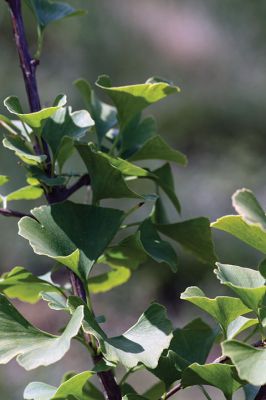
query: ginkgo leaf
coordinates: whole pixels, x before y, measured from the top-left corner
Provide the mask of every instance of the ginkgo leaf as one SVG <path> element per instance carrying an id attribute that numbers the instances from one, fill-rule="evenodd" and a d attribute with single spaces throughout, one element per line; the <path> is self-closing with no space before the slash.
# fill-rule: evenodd
<path id="1" fill-rule="evenodd" d="M 114 127 L 117 122 L 117 113 L 115 107 L 109 105 L 99 100 L 94 91 L 86 80 L 82 79 L 78 79 L 75 84 L 83 96 L 84 100 L 95 123 L 95 128 L 99 145 L 107 133 L 110 129 Z"/>
<path id="2" fill-rule="evenodd" d="M 258 308 L 264 304 L 266 293 L 265 278 L 261 275 L 259 271 L 251 270 L 253 269 L 239 267 L 239 266 L 216 263 L 217 267 L 216 274 L 221 283 L 224 284 L 233 290 L 240 298 L 245 305 L 256 312 Z"/>
<path id="3" fill-rule="evenodd" d="M 141 363 L 150 368 L 155 368 L 164 349 L 168 348 L 172 338 L 172 327 L 170 322 L 167 318 L 165 308 L 158 304 L 152 304 L 141 316 L 134 326 L 120 336 L 108 338 L 95 319 L 91 312 L 79 298 L 70 296 L 69 301 L 70 308 L 73 309 L 83 304 L 85 308 L 85 314 L 83 324 L 84 331 L 95 336 L 106 359 L 110 362 L 115 363 L 119 362 L 129 369 L 134 367 Z"/>
<path id="4" fill-rule="evenodd" d="M 225 364 L 211 364 L 201 365 L 194 363 L 186 369 L 182 377 L 181 383 L 183 388 L 196 385 L 208 385 L 213 386 L 219 389 L 223 392 L 226 399 L 231 400 L 234 393 L 236 391 L 242 386 L 242 382 L 238 377 L 236 372 L 234 366 Z"/>
<path id="5" fill-rule="evenodd" d="M 159 101 L 171 94 L 179 93 L 180 89 L 179 88 L 163 81 L 159 82 L 158 80 L 155 82 L 151 80 L 148 82 L 143 84 L 127 86 L 113 87 L 110 78 L 105 75 L 98 77 L 97 86 L 104 90 L 107 95 L 111 98 L 118 111 L 118 118 L 120 123 L 121 129 L 127 124 L 127 122 L 137 114 L 150 105 Z"/>
<path id="6" fill-rule="evenodd" d="M 30 165 L 37 165 L 42 163 L 46 160 L 47 156 L 45 155 L 38 155 L 34 154 L 34 151 L 31 145 L 19 136 L 15 136 L 7 135 L 3 140 L 3 146 L 14 152 L 16 156 L 17 156 L 24 162 Z"/>
<path id="7" fill-rule="evenodd" d="M 247 223 L 241 216 L 235 215 L 230 215 L 219 218 L 211 224 L 211 227 L 224 231 L 234 236 L 263 253 L 266 254 L 266 232 L 258 225 Z"/>
<path id="8" fill-rule="evenodd" d="M 256 325 L 258 325 L 259 322 L 257 318 L 248 318 L 241 316 L 238 317 L 228 325 L 227 332 L 227 337 L 228 339 L 232 339 L 234 338 L 242 332 L 247 329 Z"/>
<path id="9" fill-rule="evenodd" d="M 43 197 L 42 196 L 44 192 L 42 188 L 33 186 L 25 186 L 15 191 L 10 193 L 6 196 L 5 197 L 6 201 L 10 201 L 27 200 L 35 200 L 41 197 Z"/>
<path id="10" fill-rule="evenodd" d="M 183 247 L 191 252 L 198 258 L 202 261 L 207 263 L 214 264 L 216 260 L 216 256 L 212 239 L 210 227 L 210 223 L 208 219 L 203 217 L 176 223 L 170 224 L 156 224 L 158 231 L 164 234 L 174 240 L 180 243 Z"/>
<path id="11" fill-rule="evenodd" d="M 53 292 L 58 292 L 57 287 L 49 282 L 45 281 L 42 277 L 38 277 L 33 274 L 22 267 L 15 267 L 9 272 L 2 275 L 0 279 L 0 292 L 3 292 L 7 297 L 12 298 L 16 298 L 22 301 L 30 303 L 35 303 L 40 300 L 40 294 L 42 291 Z"/>
<path id="12" fill-rule="evenodd" d="M 223 354 L 227 356 L 231 359 L 234 364 L 241 379 L 246 381 L 256 386 L 261 386 L 266 384 L 266 377 L 265 373 L 266 363 L 266 349 L 261 349 L 255 348 L 245 343 L 235 340 L 230 340 L 223 343 L 222 342 Z"/>
<path id="13" fill-rule="evenodd" d="M 75 400 L 97 400 L 91 397 L 86 393 L 85 386 L 90 378 L 95 374 L 91 371 L 87 371 L 75 375 L 61 384 L 58 388 L 39 382 L 32 382 L 25 388 L 24 395 L 24 400 L 68 400 L 72 395 Z M 100 398 L 104 400 L 103 394 Z"/>
<path id="14" fill-rule="evenodd" d="M 54 336 L 40 330 L 29 323 L 1 293 L 0 295 L 0 364 L 5 364 L 16 357 L 18 363 L 27 370 L 31 370 L 40 366 L 47 366 L 60 360 L 70 348 L 71 339 L 76 336 L 80 328 L 83 318 L 83 306 L 78 307 L 73 314 L 71 319 L 61 336 Z"/>
<path id="15" fill-rule="evenodd" d="M 232 200 L 233 205 L 236 210 L 243 218 L 247 223 L 254 224 L 260 226 L 264 230 L 266 230 L 266 218 L 265 213 L 261 206 L 254 195 L 250 190 L 246 189 L 241 189 L 234 193 Z"/>
<path id="16" fill-rule="evenodd" d="M 178 151 L 171 148 L 160 135 L 156 135 L 147 140 L 142 147 L 129 158 L 130 161 L 148 160 L 152 159 L 156 159 L 169 161 L 174 162 L 183 166 L 187 165 L 187 159 L 185 155 Z"/>
<path id="17" fill-rule="evenodd" d="M 86 11 L 82 10 L 76 9 L 64 2 L 53 1 L 49 0 L 26 0 L 26 3 L 30 8 L 33 12 L 41 29 L 45 29 L 48 24 L 55 22 L 68 17 L 80 16 L 86 14 Z"/>
<path id="18" fill-rule="evenodd" d="M 4 175 L 0 175 L 0 186 L 2 186 L 7 183 L 10 179 L 8 176 Z"/>
<path id="19" fill-rule="evenodd" d="M 204 364 L 217 336 L 217 332 L 209 327 L 205 322 L 198 318 L 188 324 L 181 329 L 179 328 L 173 332 L 173 338 L 168 349 L 164 351 L 164 352 L 160 358 L 157 368 L 150 371 L 164 382 L 167 388 L 173 383 L 181 378 L 183 370 L 196 361 L 197 363 Z"/>
<path id="20" fill-rule="evenodd" d="M 202 290 L 197 287 L 190 287 L 185 290 L 181 295 L 181 299 L 188 301 L 200 308 L 209 314 L 219 323 L 222 328 L 224 334 L 226 338 L 226 336 L 228 325 L 233 321 L 239 316 L 250 312 L 250 309 L 244 305 L 240 299 L 231 297 L 223 296 L 219 296 L 213 299 L 207 298 Z"/>
<path id="21" fill-rule="evenodd" d="M 30 127 L 35 128 L 40 128 L 43 121 L 47 119 L 52 116 L 55 112 L 66 104 L 66 98 L 64 98 L 64 101 L 62 100 L 59 105 L 47 108 L 45 108 L 39 111 L 27 114 L 23 113 L 23 111 L 18 98 L 13 96 L 11 96 L 6 99 L 5 99 L 4 103 L 9 112 L 16 115 L 21 121 L 29 125 Z"/>
<path id="22" fill-rule="evenodd" d="M 149 173 L 143 169 L 121 159 L 117 159 L 110 157 L 104 153 L 95 150 L 89 145 L 85 145 L 77 144 L 76 146 L 88 170 L 91 180 L 91 185 L 93 192 L 93 197 L 95 201 L 107 198 L 141 198 L 141 195 L 139 195 L 129 188 L 124 178 L 124 175 L 140 176 L 142 177 L 149 176 Z"/>
<path id="23" fill-rule="evenodd" d="M 19 234 L 28 240 L 36 254 L 45 255 L 65 265 L 71 269 L 83 279 L 85 280 L 93 265 L 104 251 L 117 232 L 123 217 L 123 212 L 115 209 L 91 206 L 90 205 L 76 204 L 68 201 L 63 203 L 35 208 L 31 212 L 35 219 L 28 217 L 23 217 L 19 222 Z"/>

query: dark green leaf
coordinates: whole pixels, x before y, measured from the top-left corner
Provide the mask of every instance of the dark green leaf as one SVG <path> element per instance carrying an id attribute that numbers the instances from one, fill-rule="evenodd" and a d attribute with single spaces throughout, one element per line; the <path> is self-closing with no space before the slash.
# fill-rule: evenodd
<path id="1" fill-rule="evenodd" d="M 180 243 L 183 247 L 191 252 L 202 261 L 207 263 L 214 264 L 216 259 L 211 233 L 209 219 L 202 217 L 194 219 L 172 224 L 168 224 L 162 225 L 158 224 L 157 229 L 162 233 L 174 240 Z"/>
<path id="2" fill-rule="evenodd" d="M 89 205 L 77 204 L 68 201 L 63 203 L 32 209 L 32 215 L 37 219 L 35 220 L 29 217 L 22 218 L 19 223 L 19 234 L 29 241 L 35 253 L 48 256 L 69 267 L 83 279 L 85 279 L 96 261 L 103 252 L 116 233 L 121 223 L 123 216 L 123 212 L 114 209 L 90 206 Z"/>

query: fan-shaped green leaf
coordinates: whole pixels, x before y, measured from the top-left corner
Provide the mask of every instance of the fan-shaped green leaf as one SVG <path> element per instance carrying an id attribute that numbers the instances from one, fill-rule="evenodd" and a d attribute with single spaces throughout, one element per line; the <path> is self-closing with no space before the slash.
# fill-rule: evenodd
<path id="1" fill-rule="evenodd" d="M 213 299 L 207 298 L 204 293 L 197 287 L 190 287 L 186 289 L 186 291 L 181 294 L 181 299 L 189 301 L 209 314 L 219 323 L 223 330 L 224 335 L 226 336 L 227 329 L 230 323 L 235 320 L 239 316 L 247 313 L 251 310 L 244 305 L 240 299 L 236 298 L 223 296 L 219 296 Z"/>
<path id="2" fill-rule="evenodd" d="M 238 377 L 236 372 L 234 366 L 229 365 L 225 364 L 212 364 L 200 365 L 195 363 L 188 367 L 185 371 L 182 377 L 182 387 L 187 387 L 197 385 L 208 385 L 213 386 L 221 390 L 227 400 L 232 400 L 233 393 L 241 387 L 242 383 Z"/>
<path id="3" fill-rule="evenodd" d="M 74 8 L 68 4 L 64 2 L 60 2 L 48 0 L 26 0 L 26 3 L 30 8 L 33 12 L 39 25 L 43 29 L 50 23 L 55 22 L 68 17 L 79 16 L 86 14 L 85 10 L 79 10 Z"/>
<path id="4" fill-rule="evenodd" d="M 98 139 L 98 143 L 100 144 L 108 131 L 117 123 L 117 115 L 116 110 L 114 107 L 107 104 L 99 100 L 95 93 L 91 88 L 90 84 L 84 79 L 80 79 L 76 81 L 75 80 L 75 84 L 83 96 L 84 100 L 95 123 L 95 128 L 97 135 Z"/>
<path id="5" fill-rule="evenodd" d="M 35 155 L 30 143 L 25 142 L 25 140 L 18 136 L 13 135 L 15 136 L 8 135 L 7 137 L 3 139 L 3 146 L 8 149 L 14 151 L 16 155 L 17 156 L 24 162 L 27 164 L 31 165 L 35 165 L 43 163 L 46 160 L 47 156 L 45 155 Z"/>
<path id="6" fill-rule="evenodd" d="M 147 160 L 154 159 L 158 159 L 162 160 L 171 161 L 184 166 L 187 164 L 187 159 L 185 155 L 178 151 L 171 148 L 165 141 L 162 137 L 156 135 L 147 140 L 141 148 L 128 159 L 131 161 Z"/>
<path id="7" fill-rule="evenodd" d="M 2 275 L 0 279 L 0 292 L 3 292 L 7 297 L 12 298 L 17 298 L 22 301 L 30 303 L 35 303 L 40 300 L 40 294 L 42 291 L 53 292 L 58 292 L 56 286 L 46 281 L 40 277 L 34 275 L 22 267 L 15 267 L 9 272 Z"/>
<path id="8" fill-rule="evenodd" d="M 27 370 L 31 370 L 40 366 L 46 366 L 54 363 L 61 359 L 69 349 L 71 340 L 79 331 L 83 317 L 83 307 L 78 307 L 75 311 L 63 334 L 60 337 L 51 335 L 36 328 L 25 319 L 1 293 L 0 296 L 0 364 L 5 364 L 17 356 L 17 361 L 21 366 Z"/>
<path id="9" fill-rule="evenodd" d="M 93 335 L 97 338 L 105 358 L 109 361 L 115 363 L 120 362 L 127 368 L 132 368 L 136 366 L 140 363 L 144 364 L 147 368 L 155 368 L 164 349 L 168 348 L 172 338 L 172 329 L 170 321 L 167 318 L 165 308 L 158 304 L 154 303 L 143 313 L 135 325 L 122 335 L 112 338 L 108 338 L 97 322 L 89 309 L 84 304 L 85 310 L 85 315 L 83 325 L 84 331 Z M 74 309 L 83 303 L 78 297 L 70 297 L 69 302 L 71 308 Z"/>
<path id="10" fill-rule="evenodd" d="M 233 215 L 228 215 L 230 216 L 225 216 L 218 219 L 210 225 L 212 227 L 227 232 L 244 242 L 258 250 L 264 254 L 266 254 L 266 232 L 259 226 L 245 222 L 241 216 Z"/>
<path id="11" fill-rule="evenodd" d="M 129 120 L 130 120 L 137 114 L 150 105 L 161 100 L 171 94 L 179 93 L 180 89 L 178 87 L 170 85 L 164 81 L 160 82 L 158 81 L 154 82 L 150 81 L 143 84 L 127 86 L 113 87 L 110 78 L 105 75 L 98 77 L 97 86 L 104 90 L 109 97 L 111 98 L 118 110 L 118 116 L 121 128 L 125 126 Z"/>
<path id="12" fill-rule="evenodd" d="M 233 205 L 236 210 L 243 218 L 247 223 L 258 225 L 260 227 L 264 230 L 266 229 L 266 218 L 265 213 L 261 206 L 254 195 L 250 190 L 246 189 L 241 189 L 236 192 L 232 197 Z"/>
<path id="13" fill-rule="evenodd" d="M 66 104 L 66 99 L 65 97 L 63 102 L 62 100 L 59 105 L 47 108 L 45 108 L 39 111 L 32 113 L 24 114 L 18 98 L 13 96 L 11 96 L 6 99 L 5 99 L 4 103 L 9 112 L 16 115 L 21 121 L 29 125 L 30 127 L 35 128 L 40 128 L 43 121 L 47 119 L 52 116 L 55 112 Z"/>
<path id="14" fill-rule="evenodd" d="M 157 229 L 162 233 L 174 240 L 180 243 L 183 247 L 191 252 L 202 261 L 207 263 L 214 264 L 216 260 L 216 256 L 211 235 L 210 224 L 208 219 L 203 217 L 172 224 L 157 225 Z"/>
<path id="15" fill-rule="evenodd" d="M 265 278 L 257 271 L 248 268 L 244 268 L 237 266 L 217 263 L 217 270 L 215 270 L 217 277 L 221 283 L 231 288 L 240 298 L 245 305 L 256 312 L 258 308 L 262 306 L 264 302 L 266 293 Z"/>
<path id="16" fill-rule="evenodd" d="M 234 340 L 230 340 L 222 343 L 223 354 L 227 356 L 231 359 L 234 364 L 241 379 L 246 381 L 256 386 L 261 386 L 266 384 L 266 376 L 265 372 L 266 364 L 266 349 L 261 349 L 255 348 L 247 344 Z"/>
<path id="17" fill-rule="evenodd" d="M 248 318 L 241 316 L 238 317 L 228 325 L 227 332 L 227 337 L 228 339 L 232 339 L 236 337 L 238 335 L 245 330 L 258 324 L 258 319 L 254 318 Z"/>
<path id="18" fill-rule="evenodd" d="M 121 223 L 124 214 L 121 211 L 109 208 L 97 207 L 80 204 L 76 204 L 68 201 L 63 203 L 33 209 L 32 214 L 37 220 L 27 217 L 22 218 L 19 223 L 19 234 L 29 241 L 35 253 L 48 256 L 67 266 L 85 280 L 93 265 L 105 249 L 116 233 Z"/>

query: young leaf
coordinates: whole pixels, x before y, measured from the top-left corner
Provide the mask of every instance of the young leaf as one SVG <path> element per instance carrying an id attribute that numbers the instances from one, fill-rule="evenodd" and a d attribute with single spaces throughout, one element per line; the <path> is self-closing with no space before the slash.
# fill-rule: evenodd
<path id="1" fill-rule="evenodd" d="M 218 219 L 210 225 L 212 227 L 227 232 L 244 242 L 258 250 L 264 254 L 266 254 L 266 233 L 261 227 L 254 224 L 247 223 L 241 216 L 233 215 L 228 215 L 230 216 L 225 216 Z"/>
<path id="2" fill-rule="evenodd" d="M 88 380 L 95 374 L 91 371 L 87 371 L 79 374 L 75 375 L 63 383 L 57 388 L 40 382 L 32 382 L 25 388 L 24 395 L 24 400 L 66 400 L 73 397 L 76 400 L 96 400 L 100 399 L 104 400 L 104 396 L 98 397 L 97 398 L 88 396 L 84 390 Z"/>
<path id="3" fill-rule="evenodd" d="M 226 336 L 227 329 L 230 323 L 235 320 L 239 316 L 247 313 L 251 310 L 244 305 L 240 299 L 236 298 L 223 296 L 219 296 L 213 299 L 207 298 L 204 293 L 197 287 L 188 287 L 185 292 L 180 295 L 181 299 L 188 301 L 205 311 L 209 314 L 219 323 L 223 330 L 223 332 Z"/>
<path id="4" fill-rule="evenodd" d="M 7 183 L 10 179 L 9 177 L 4 175 L 0 175 L 0 186 L 2 186 Z"/>
<path id="5" fill-rule="evenodd" d="M 187 165 L 187 159 L 185 155 L 178 151 L 171 148 L 165 141 L 162 137 L 157 135 L 147 140 L 141 148 L 128 159 L 131 161 L 148 160 L 155 159 L 164 160 L 174 162 L 183 166 Z"/>
<path id="6" fill-rule="evenodd" d="M 143 176 L 147 176 L 150 174 L 141 168 L 120 159 L 109 157 L 104 153 L 95 150 L 91 147 L 93 146 L 77 144 L 76 146 L 88 170 L 91 180 L 91 185 L 93 192 L 94 201 L 96 201 L 107 198 L 140 198 L 142 197 L 130 189 L 124 179 L 123 175 Z"/>
<path id="7" fill-rule="evenodd" d="M 194 219 L 172 224 L 156 225 L 157 229 L 162 233 L 174 240 L 180 243 L 183 247 L 191 252 L 198 258 L 203 262 L 211 264 L 215 264 L 216 258 L 211 233 L 209 219 L 202 217 Z"/>
<path id="8" fill-rule="evenodd" d="M 35 303 L 40 300 L 40 294 L 42 291 L 53 292 L 58 292 L 58 290 L 55 286 L 48 282 L 34 275 L 22 267 L 15 267 L 9 272 L 2 275 L 0 279 L 0 292 L 5 294 L 8 298 L 16 298 L 24 302 Z"/>
<path id="9" fill-rule="evenodd" d="M 208 385 L 213 386 L 219 389 L 223 392 L 226 399 L 231 400 L 234 393 L 236 391 L 242 386 L 242 382 L 238 377 L 236 372 L 234 366 L 229 365 L 225 364 L 211 364 L 201 365 L 194 363 L 186 369 L 182 377 L 181 385 L 185 388 L 190 386 L 199 385 Z"/>
<path id="10" fill-rule="evenodd" d="M 76 81 L 75 80 L 75 84 L 83 96 L 84 100 L 95 123 L 95 128 L 98 140 L 99 145 L 100 145 L 107 132 L 116 125 L 117 121 L 117 116 L 116 109 L 112 106 L 100 101 L 93 90 L 92 90 L 90 85 L 85 79 L 80 79 Z"/>
<path id="11" fill-rule="evenodd" d="M 216 274 L 221 283 L 224 284 L 233 290 L 240 298 L 245 305 L 249 308 L 256 312 L 258 308 L 263 305 L 266 293 L 265 278 L 257 271 L 247 268 L 238 267 L 238 266 L 216 263 L 217 267 Z"/>
<path id="12" fill-rule="evenodd" d="M 256 386 L 261 386 L 266 384 L 266 377 L 265 373 L 266 363 L 266 349 L 258 349 L 251 346 L 247 344 L 234 340 L 225 341 L 222 345 L 223 354 L 227 356 L 231 359 L 235 366 L 237 370 L 238 374 L 241 379 L 246 381 Z"/>
<path id="13" fill-rule="evenodd" d="M 97 275 L 88 279 L 88 285 L 90 293 L 100 293 L 109 291 L 112 289 L 125 283 L 130 279 L 131 275 L 131 271 L 129 268 L 121 266 L 113 266 L 112 264 L 112 269 L 108 272 Z M 101 259 L 101 263 L 106 263 L 105 259 Z"/>
<path id="14" fill-rule="evenodd" d="M 124 213 L 119 210 L 108 208 L 98 207 L 73 203 L 68 201 L 63 203 L 36 208 L 31 211 L 36 220 L 29 217 L 23 217 L 19 223 L 19 235 L 27 239 L 30 243 L 35 253 L 48 256 L 67 266 L 85 280 L 93 265 L 105 249 L 116 233 L 121 223 Z"/>
<path id="15" fill-rule="evenodd" d="M 36 328 L 27 321 L 1 293 L 0 296 L 0 364 L 6 364 L 15 357 L 20 366 L 28 370 L 36 368 L 40 366 L 48 366 L 60 360 L 65 354 L 69 350 L 71 339 L 76 336 L 80 328 L 83 317 L 83 307 L 78 307 L 75 311 L 63 334 L 60 337 L 51 335 Z"/>
<path id="16" fill-rule="evenodd" d="M 98 77 L 97 86 L 104 90 L 107 95 L 112 99 L 118 111 L 118 116 L 121 129 L 137 114 L 150 105 L 159 101 L 171 94 L 179 93 L 180 89 L 176 86 L 172 86 L 165 82 L 148 82 L 143 84 L 127 86 L 113 87 L 110 78 L 105 75 Z"/>
<path id="17" fill-rule="evenodd" d="M 60 2 L 48 0 L 26 0 L 26 4 L 30 7 L 34 14 L 38 23 L 42 30 L 50 23 L 55 22 L 68 17 L 79 16 L 84 15 L 86 12 L 83 10 L 79 10 L 74 8 L 68 4 L 64 2 Z"/>
<path id="18" fill-rule="evenodd" d="M 173 337 L 168 350 L 164 352 L 159 361 L 157 368 L 150 371 L 166 384 L 167 388 L 171 386 L 171 384 L 181 378 L 182 371 L 190 365 L 195 362 L 202 364 L 205 363 L 212 346 L 217 336 L 217 332 L 212 329 L 204 322 L 200 319 L 196 319 L 181 329 L 176 329 L 173 333 Z"/>
<path id="19" fill-rule="evenodd" d="M 47 108 L 45 108 L 39 111 L 32 113 L 24 114 L 18 98 L 13 96 L 11 96 L 6 99 L 5 99 L 4 103 L 9 112 L 16 115 L 20 120 L 28 125 L 32 128 L 40 128 L 43 121 L 49 118 L 50 117 L 58 110 L 66 104 L 66 99 L 65 97 L 63 102 L 62 100 L 59 105 Z"/>
<path id="20" fill-rule="evenodd" d="M 236 210 L 243 218 L 247 223 L 254 224 L 260 227 L 264 230 L 266 229 L 266 218 L 265 213 L 261 206 L 254 195 L 250 190 L 246 189 L 243 189 L 236 191 L 232 198 L 233 205 Z"/>
<path id="21" fill-rule="evenodd" d="M 168 348 L 172 338 L 172 329 L 170 321 L 167 319 L 165 309 L 163 306 L 154 303 L 143 313 L 135 325 L 122 335 L 114 338 L 108 338 L 97 322 L 91 311 L 82 302 L 78 297 L 70 297 L 69 302 L 70 308 L 74 309 L 79 305 L 83 304 L 85 308 L 85 315 L 83 325 L 84 332 L 91 334 L 96 337 L 100 345 L 102 351 L 106 359 L 110 362 L 115 363 L 119 362 L 129 369 L 134 367 L 141 363 L 150 368 L 155 368 L 164 349 Z"/>
<path id="22" fill-rule="evenodd" d="M 8 201 L 27 200 L 35 200 L 40 198 L 43 194 L 44 193 L 42 188 L 33 186 L 25 186 L 11 193 L 10 193 L 6 196 L 6 200 Z"/>
<path id="23" fill-rule="evenodd" d="M 155 226 L 150 219 L 146 219 L 139 227 L 139 239 L 146 253 L 154 260 L 159 263 L 166 263 L 169 265 L 173 272 L 177 272 L 177 267 L 178 261 L 177 256 L 171 244 L 161 239 L 157 231 Z"/>

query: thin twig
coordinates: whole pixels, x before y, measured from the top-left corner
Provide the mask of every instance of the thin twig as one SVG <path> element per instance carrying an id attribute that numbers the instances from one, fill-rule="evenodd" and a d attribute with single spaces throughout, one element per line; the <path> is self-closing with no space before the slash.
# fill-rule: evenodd
<path id="1" fill-rule="evenodd" d="M 0 215 L 2 215 L 6 217 L 14 217 L 21 218 L 26 216 L 35 219 L 33 215 L 25 213 L 23 213 L 19 211 L 8 209 L 0 208 Z"/>

